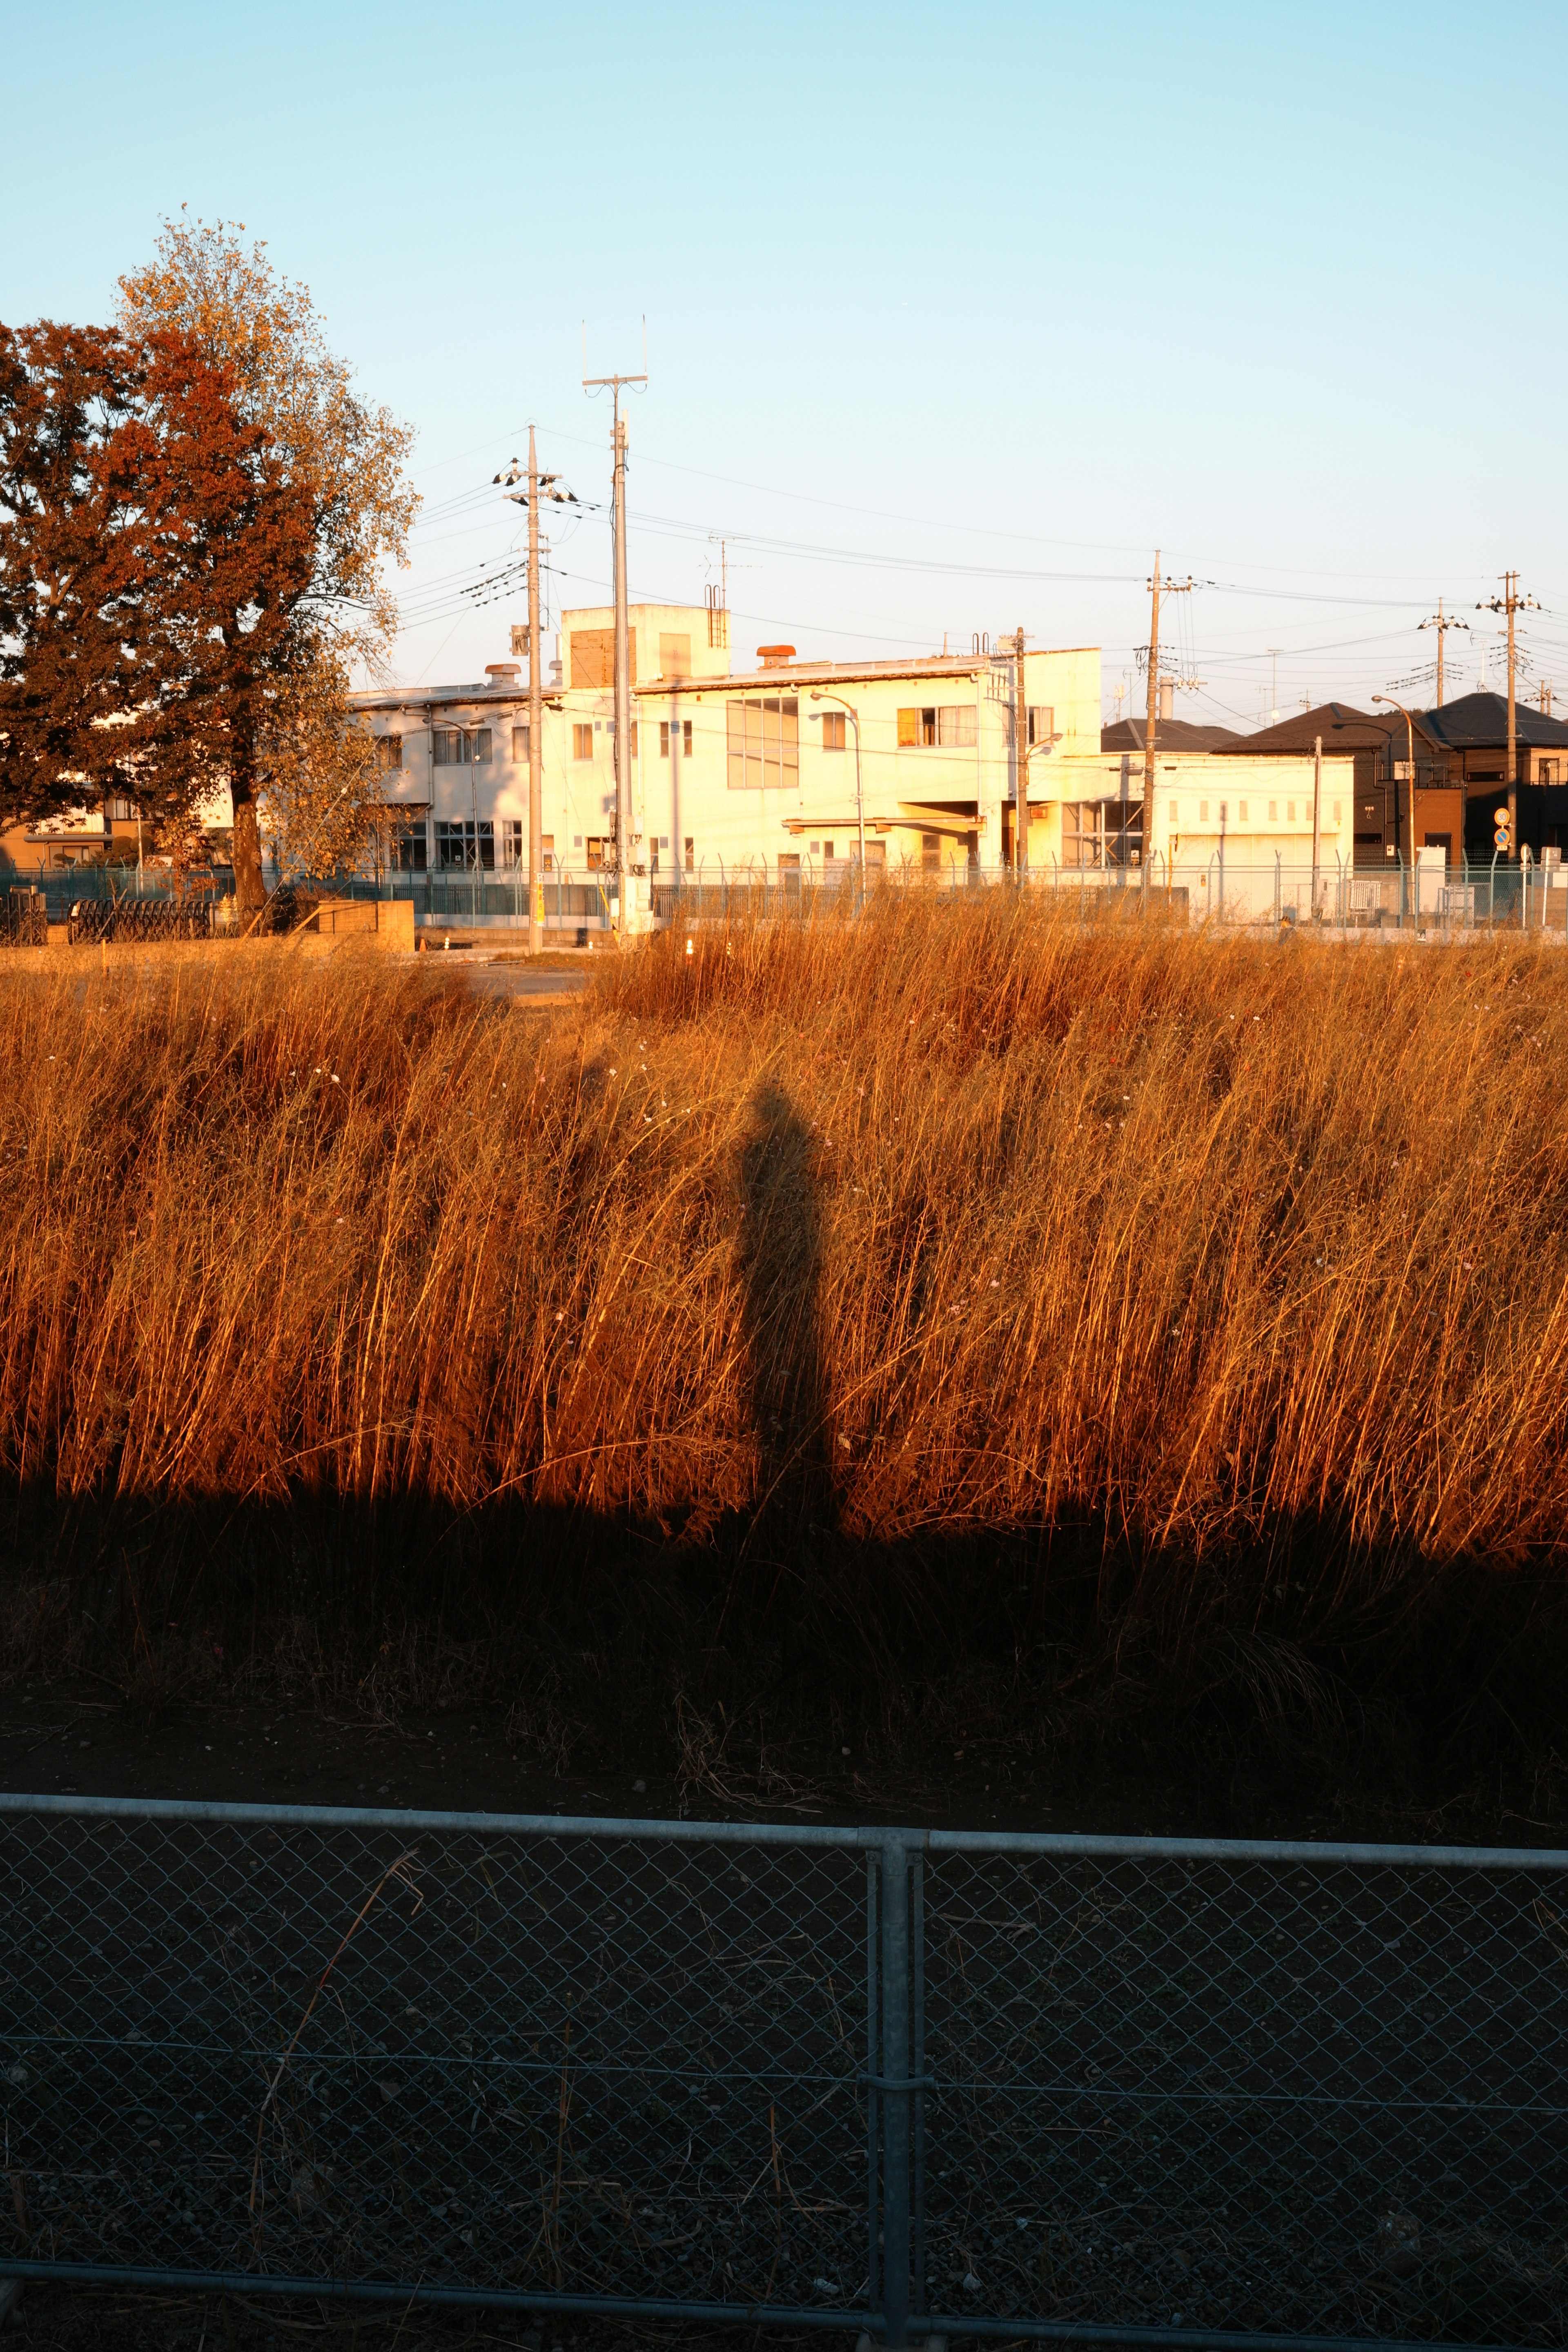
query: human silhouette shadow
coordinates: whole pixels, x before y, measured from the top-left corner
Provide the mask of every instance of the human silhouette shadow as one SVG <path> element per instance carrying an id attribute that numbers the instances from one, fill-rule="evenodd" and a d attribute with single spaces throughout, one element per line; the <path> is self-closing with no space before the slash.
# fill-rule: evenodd
<path id="1" fill-rule="evenodd" d="M 821 1543 L 837 1535 L 838 1513 L 832 1454 L 831 1401 L 824 1364 L 821 1325 L 823 1258 L 822 1215 L 810 1127 L 776 1080 L 758 1088 L 741 1164 L 742 1311 L 752 1416 L 759 1454 L 759 1489 L 750 1543 L 777 1559 L 781 1572 L 801 1571 L 808 1581 Z"/>

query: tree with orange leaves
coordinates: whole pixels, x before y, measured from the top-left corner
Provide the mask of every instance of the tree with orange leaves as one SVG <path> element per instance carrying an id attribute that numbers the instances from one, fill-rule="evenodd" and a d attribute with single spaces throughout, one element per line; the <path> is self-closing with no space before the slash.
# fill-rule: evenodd
<path id="1" fill-rule="evenodd" d="M 232 769 L 236 745 L 255 739 L 310 665 L 310 649 L 294 622 L 314 566 L 313 516 L 262 425 L 243 415 L 233 373 L 168 328 L 135 342 L 116 332 L 42 322 L 16 332 L 0 328 L 0 816 L 39 818 L 122 791 L 159 828 L 182 837 L 218 795 Z"/>
<path id="2" fill-rule="evenodd" d="M 235 878 L 242 914 L 255 910 L 264 900 L 258 811 L 274 784 L 300 830 L 301 799 L 314 792 L 333 814 L 333 838 L 353 837 L 343 813 L 362 810 L 374 822 L 374 773 L 346 705 L 353 663 L 380 672 L 396 626 L 396 605 L 384 571 L 388 561 L 404 564 L 417 497 L 403 478 L 413 435 L 384 408 L 367 405 L 353 390 L 350 369 L 330 349 L 307 289 L 277 275 L 261 244 L 242 245 L 243 224 L 166 221 L 154 261 L 121 280 L 121 328 L 139 342 L 171 331 L 230 375 L 238 415 L 261 432 L 309 518 L 311 558 L 308 578 L 289 608 L 290 688 L 275 696 L 254 725 L 231 733 L 226 776 L 233 802 Z"/>

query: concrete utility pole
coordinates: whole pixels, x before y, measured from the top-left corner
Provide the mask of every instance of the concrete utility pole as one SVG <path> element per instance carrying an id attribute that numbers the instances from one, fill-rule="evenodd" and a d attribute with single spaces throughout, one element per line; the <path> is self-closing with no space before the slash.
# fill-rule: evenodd
<path id="1" fill-rule="evenodd" d="M 1314 738 L 1314 773 L 1310 910 L 1312 919 L 1316 919 L 1318 901 L 1319 876 L 1321 861 L 1321 813 L 1322 761 L 1321 735 Z"/>
<path id="2" fill-rule="evenodd" d="M 615 698 L 615 754 L 616 786 L 616 863 L 619 908 L 617 937 L 623 939 L 627 932 L 631 897 L 631 823 L 630 696 L 626 511 L 626 428 L 619 415 L 619 395 L 622 385 L 647 382 L 646 368 L 643 373 L 583 380 L 584 390 L 610 386 L 614 399 L 613 431 L 614 465 L 613 488 L 615 615 L 614 694 Z"/>
<path id="3" fill-rule="evenodd" d="M 529 648 L 529 954 L 538 954 L 542 948 L 543 898 L 542 829 L 542 693 L 541 629 L 539 502 L 540 485 L 537 466 L 534 425 L 529 425 L 529 546 L 528 576 Z"/>
<path id="4" fill-rule="evenodd" d="M 529 701 L 529 953 L 539 953 L 542 944 L 543 902 L 542 814 L 542 672 L 539 505 L 542 496 L 558 503 L 577 503 L 575 494 L 561 487 L 561 477 L 539 472 L 536 460 L 535 428 L 530 424 L 526 494 L 509 487 L 507 496 L 513 502 L 526 502 L 529 511 L 528 604 Z M 523 478 L 515 457 L 507 473 L 494 476 L 494 482 L 514 485 Z"/>
<path id="5" fill-rule="evenodd" d="M 1516 651 L 1515 639 L 1515 614 L 1520 609 L 1541 609 L 1534 597 L 1521 597 L 1518 592 L 1519 573 L 1510 571 L 1504 575 L 1505 596 L 1476 608 L 1505 613 L 1507 621 L 1507 659 L 1508 663 L 1506 788 L 1510 834 L 1513 856 L 1518 856 L 1520 848 L 1517 811 Z"/>
<path id="6" fill-rule="evenodd" d="M 630 744 L 629 618 L 628 614 L 626 519 L 626 426 L 619 416 L 617 386 L 615 420 L 615 462 L 613 482 L 615 580 L 615 755 L 616 783 L 617 877 L 619 908 L 618 938 L 626 936 L 632 892 L 631 856 L 632 786 Z"/>
<path id="7" fill-rule="evenodd" d="M 1445 639 L 1448 631 L 1458 628 L 1468 631 L 1469 625 L 1444 613 L 1443 600 L 1440 596 L 1436 614 L 1417 625 L 1420 629 L 1436 629 L 1437 635 L 1436 707 L 1442 708 L 1445 698 Z"/>
<path id="8" fill-rule="evenodd" d="M 1026 877 L 1028 867 L 1027 751 L 1026 748 L 1027 713 L 1025 677 L 1025 632 L 1021 625 L 1016 629 L 1015 644 L 1015 783 L 1016 797 L 1015 866 L 1020 877 Z"/>
<path id="9" fill-rule="evenodd" d="M 1149 646 L 1143 799 L 1142 824 L 1142 857 L 1147 865 L 1154 832 L 1155 755 L 1158 713 L 1158 646 L 1161 589 L 1161 551 L 1156 549 L 1153 574 L 1151 582 L 1152 598 L 1151 638 Z"/>
<path id="10" fill-rule="evenodd" d="M 1148 652 L 1148 688 L 1144 767 L 1144 784 L 1140 858 L 1146 866 L 1151 859 L 1154 825 L 1155 769 L 1159 697 L 1158 652 L 1160 605 L 1163 593 L 1190 593 L 1194 585 L 1191 576 L 1183 583 L 1161 578 L 1160 551 L 1156 548 L 1154 570 L 1150 583 L 1152 594 L 1151 638 Z"/>

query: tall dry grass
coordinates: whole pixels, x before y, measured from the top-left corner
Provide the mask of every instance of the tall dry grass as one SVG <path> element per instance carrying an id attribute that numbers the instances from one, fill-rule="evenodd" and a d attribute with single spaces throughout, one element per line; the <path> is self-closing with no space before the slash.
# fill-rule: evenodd
<path id="1" fill-rule="evenodd" d="M 409 1526 L 478 1528 L 500 1512 L 540 1592 L 552 1591 L 547 1530 L 583 1523 L 638 1531 L 623 1573 L 643 1576 L 660 1530 L 713 1570 L 712 1639 L 743 1610 L 836 1611 L 888 1642 L 955 1639 L 996 1541 L 1027 1539 L 1004 1609 L 1009 1638 L 1036 1639 L 1068 1574 L 1104 1658 L 1142 1644 L 1176 1662 L 1273 1635 L 1352 1667 L 1370 1628 L 1431 1640 L 1430 1595 L 1463 1588 L 1442 1629 L 1449 1661 L 1489 1593 L 1529 1590 L 1509 1638 L 1545 1641 L 1568 1525 L 1568 1251 L 1563 1227 L 1568 963 L 1533 946 L 1339 949 L 1101 926 L 991 894 L 877 907 L 863 919 L 656 940 L 598 972 L 585 1003 L 546 1014 L 471 996 L 461 980 L 342 954 L 308 964 L 270 945 L 103 961 L 55 955 L 0 970 L 7 1081 L 0 1114 L 0 1465 L 28 1528 L 91 1501 L 97 1551 L 175 1505 L 205 1509 L 204 1590 L 216 1608 L 226 1574 L 222 1531 L 249 1513 L 331 1507 L 388 1557 L 425 1557 Z"/>

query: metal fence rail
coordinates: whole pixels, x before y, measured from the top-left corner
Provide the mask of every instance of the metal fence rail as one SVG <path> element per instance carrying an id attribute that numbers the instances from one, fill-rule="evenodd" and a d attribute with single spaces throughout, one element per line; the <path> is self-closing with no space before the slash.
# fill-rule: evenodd
<path id="1" fill-rule="evenodd" d="M 0 2081 L 9 2201 L 0 2276 L 138 2281 L 861 2328 L 894 2347 L 931 2334 L 1324 2347 L 1404 2339 L 1500 2346 L 1560 2344 L 1568 2326 L 1567 1854 L 536 1819 L 0 1796 Z"/>

